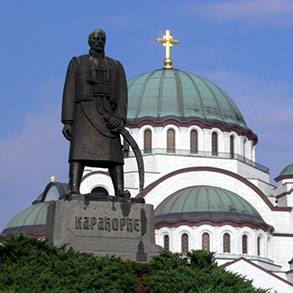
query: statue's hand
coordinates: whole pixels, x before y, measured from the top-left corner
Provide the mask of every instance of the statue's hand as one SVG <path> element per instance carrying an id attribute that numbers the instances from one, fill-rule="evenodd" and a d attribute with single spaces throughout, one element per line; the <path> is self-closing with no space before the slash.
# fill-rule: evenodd
<path id="1" fill-rule="evenodd" d="M 112 131 L 117 131 L 121 130 L 124 126 L 124 120 L 120 118 L 114 117 L 110 117 L 106 124 L 107 128 L 108 128 Z"/>
<path id="2" fill-rule="evenodd" d="M 70 140 L 71 139 L 72 129 L 72 125 L 68 123 L 64 125 L 62 132 L 64 136 L 67 140 Z"/>

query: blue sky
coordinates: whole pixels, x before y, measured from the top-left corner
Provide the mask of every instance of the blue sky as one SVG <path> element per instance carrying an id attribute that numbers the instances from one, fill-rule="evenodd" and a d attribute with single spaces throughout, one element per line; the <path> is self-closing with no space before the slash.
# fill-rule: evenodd
<path id="1" fill-rule="evenodd" d="M 292 163 L 293 143 L 293 0 L 193 1 L 184 0 L 178 1 L 127 1 L 74 1 L 34 1 L 30 0 L 22 1 L 0 0 L 1 69 L 0 74 L 1 97 L 0 134 L 0 231 L 17 212 L 30 205 L 47 184 L 50 176 L 54 174 L 58 181 L 66 182 L 68 171 L 67 160 L 68 144 L 61 134 L 60 110 L 63 86 L 67 64 L 72 56 L 83 54 L 88 51 L 87 36 L 94 29 L 100 27 L 107 32 L 106 54 L 121 61 L 125 68 L 128 79 L 142 73 L 160 68 L 164 57 L 164 48 L 154 40 L 163 35 L 166 28 L 170 29 L 173 36 L 181 42 L 170 51 L 174 67 L 186 71 L 202 75 L 217 84 L 227 92 L 237 104 L 248 125 L 259 137 L 257 148 L 256 161 L 271 168 L 271 182 L 287 164 Z"/>

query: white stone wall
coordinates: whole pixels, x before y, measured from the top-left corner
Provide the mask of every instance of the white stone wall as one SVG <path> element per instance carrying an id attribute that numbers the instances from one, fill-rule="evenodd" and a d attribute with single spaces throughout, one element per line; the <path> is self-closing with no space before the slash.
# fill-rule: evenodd
<path id="1" fill-rule="evenodd" d="M 80 192 L 83 194 L 90 193 L 93 189 L 97 187 L 101 187 L 105 188 L 108 192 L 110 194 L 114 194 L 114 190 L 110 176 L 98 173 L 92 173 L 92 174 L 84 178 L 81 184 L 80 188 Z M 105 169 L 102 170 L 105 171 Z"/>
<path id="2" fill-rule="evenodd" d="M 238 135 L 234 132 L 223 132 L 216 128 L 210 129 L 202 129 L 195 125 L 188 127 L 178 127 L 174 125 L 168 125 L 164 127 L 153 127 L 149 124 L 139 128 L 128 128 L 128 130 L 137 142 L 140 148 L 143 149 L 144 130 L 150 129 L 152 133 L 152 149 L 167 149 L 167 131 L 171 128 L 176 132 L 176 149 L 189 151 L 190 147 L 190 132 L 195 129 L 198 133 L 198 148 L 199 152 L 205 151 L 210 152 L 212 148 L 211 143 L 212 132 L 218 132 L 218 152 L 230 153 L 230 136 L 234 135 L 234 150 L 236 154 L 243 155 L 244 147 L 244 140 L 246 139 L 246 153 L 248 159 L 252 159 L 254 156 L 253 142 L 244 137 Z M 202 166 L 214 167 L 228 170 L 238 174 L 246 178 L 259 178 L 264 181 L 269 182 L 269 175 L 261 171 L 235 159 L 224 159 L 219 157 L 207 158 L 209 157 L 181 156 L 169 154 L 164 155 L 144 154 L 145 176 L 145 186 L 147 186 L 164 175 L 176 170 L 189 167 Z M 135 158 L 131 157 L 125 159 L 125 164 L 124 168 L 125 176 L 125 187 L 131 192 L 132 196 L 136 195 L 138 191 L 139 182 L 136 162 Z M 93 179 L 88 179 L 80 185 L 82 190 L 90 190 L 94 188 L 89 184 L 98 184 L 105 185 L 107 190 L 112 190 L 109 180 L 98 182 Z M 84 175 L 95 171 L 101 169 L 91 168 L 87 168 Z"/>
<path id="3" fill-rule="evenodd" d="M 158 244 L 163 245 L 163 233 L 169 233 L 171 251 L 181 251 L 181 236 L 185 231 L 189 236 L 189 249 L 201 249 L 201 235 L 205 232 L 209 233 L 211 238 L 211 250 L 223 255 L 221 239 L 225 231 L 231 233 L 231 251 L 230 255 L 241 256 L 241 235 L 247 233 L 249 241 L 247 257 L 257 257 L 257 238 L 261 233 L 263 242 L 263 249 L 260 258 L 272 259 L 274 263 L 282 265 L 282 269 L 288 269 L 288 262 L 293 256 L 293 237 L 276 237 L 259 230 L 254 230 L 247 227 L 237 228 L 230 226 L 214 227 L 207 225 L 196 227 L 183 226 L 176 228 L 162 228 L 157 231 L 156 239 Z M 145 187 L 166 175 L 174 171 L 192 167 L 213 167 L 232 172 L 246 178 L 263 192 L 275 206 L 274 196 L 292 190 L 292 192 L 279 202 L 279 205 L 286 205 L 293 206 L 293 179 L 288 179 L 278 182 L 277 189 L 269 183 L 269 174 L 266 173 L 235 159 L 215 157 L 200 157 L 188 155 L 164 154 L 144 154 L 145 176 Z M 194 171 L 179 174 L 168 178 L 152 189 L 145 197 L 146 202 L 153 204 L 155 208 L 165 199 L 175 192 L 186 187 L 204 185 L 219 187 L 232 191 L 247 200 L 260 214 L 266 223 L 274 227 L 274 233 L 292 233 L 293 221 L 293 213 L 273 210 L 267 204 L 253 189 L 237 178 L 222 173 L 207 171 L 198 172 Z M 255 145 L 244 136 L 240 136 L 233 132 L 223 132 L 216 128 L 212 129 L 202 129 L 197 126 L 183 127 L 178 127 L 174 125 L 168 125 L 164 127 L 154 127 L 147 125 L 139 128 L 128 129 L 142 150 L 144 131 L 149 128 L 152 132 L 152 149 L 167 149 L 167 131 L 171 128 L 175 130 L 176 136 L 176 150 L 190 150 L 190 133 L 194 128 L 198 133 L 198 152 L 204 151 L 211 152 L 211 139 L 213 131 L 218 132 L 218 152 L 230 153 L 230 136 L 234 135 L 234 152 L 250 160 L 255 161 Z M 111 194 L 115 194 L 110 177 L 104 174 L 92 172 L 106 169 L 87 168 L 84 173 L 85 177 L 81 185 L 81 193 L 87 193 L 97 186 L 103 187 Z M 125 173 L 125 187 L 134 197 L 138 192 L 139 180 L 135 157 L 130 157 L 125 159 L 124 169 Z"/>
<path id="4" fill-rule="evenodd" d="M 225 159 L 216 157 L 214 158 L 210 158 L 191 156 L 185 156 L 169 154 L 143 154 L 145 170 L 145 187 L 165 175 L 180 169 L 192 167 L 213 167 L 218 168 L 236 173 L 244 177 L 245 178 L 251 176 L 256 177 L 260 177 L 265 180 L 268 180 L 268 175 L 235 159 Z M 136 194 L 138 190 L 139 182 L 137 163 L 135 157 L 125 158 L 124 172 L 125 184 L 125 188 L 130 189 L 131 193 Z M 96 180 L 87 180 L 88 181 L 82 183 L 81 187 L 87 190 L 91 189 L 91 186 L 83 187 L 83 185 L 92 183 L 97 184 Z M 112 182 L 108 181 L 110 185 L 106 184 L 101 181 L 101 184 L 107 185 L 107 189 L 111 189 Z M 91 168 L 92 172 L 99 170 L 108 171 L 106 169 Z M 90 173 L 89 169 L 88 167 L 86 175 Z"/>
<path id="5" fill-rule="evenodd" d="M 277 182 L 277 186 L 273 191 L 273 195 L 276 197 L 280 195 L 281 195 L 277 200 L 277 205 L 281 207 L 287 207 L 285 206 L 292 207 L 293 207 L 293 178 L 287 178 L 289 179 L 284 179 Z"/>
<path id="6" fill-rule="evenodd" d="M 193 172 L 182 173 L 169 178 L 162 182 L 148 193 L 145 198 L 146 202 L 154 205 L 155 208 L 166 198 L 175 192 L 179 190 L 190 186 L 203 185 L 213 186 L 223 188 L 232 191 L 245 199 L 256 208 L 266 223 L 274 227 L 276 233 L 292 233 L 293 221 L 293 214 L 289 212 L 272 211 L 259 195 L 247 185 L 233 177 L 219 173 L 207 171 Z M 287 267 L 287 263 L 291 258 L 293 254 L 293 237 L 286 238 L 282 237 L 271 237 L 268 241 L 268 252 L 264 253 L 270 258 L 276 262 L 274 263 Z M 156 178 L 160 178 L 165 174 L 172 172 L 171 166 L 183 164 L 182 157 L 164 156 L 157 160 L 157 167 L 161 172 L 146 173 L 147 183 L 151 182 Z M 81 193 L 89 193 L 94 187 L 101 186 L 107 189 L 110 194 L 114 194 L 112 183 L 110 177 L 102 174 L 95 174 L 86 177 L 81 186 Z M 138 177 L 137 173 L 126 173 L 124 178 L 129 178 L 125 181 L 125 185 L 130 191 L 133 197 L 138 193 Z M 205 165 L 212 165 L 207 163 L 209 159 L 203 158 Z M 184 166 L 188 166 L 189 161 L 187 156 Z M 150 154 L 148 157 L 150 161 L 155 157 Z M 234 160 L 227 160 L 227 165 L 231 164 Z M 133 189 L 129 188 L 128 184 L 133 184 Z M 214 163 L 218 159 L 210 159 Z M 174 247 L 178 250 L 175 240 Z M 282 247 L 282 252 L 278 252 L 280 247 Z M 134 166 L 135 162 L 134 159 L 131 159 Z M 170 165 L 165 163 L 170 161 Z M 196 164 L 190 164 L 191 167 Z M 149 162 L 150 167 L 153 165 Z"/>
<path id="7" fill-rule="evenodd" d="M 195 172 L 182 173 L 171 177 L 162 182 L 148 193 L 145 198 L 147 202 L 153 204 L 155 208 L 161 202 L 170 195 L 179 190 L 190 186 L 203 185 L 219 187 L 229 190 L 241 196 L 253 205 L 258 211 L 267 223 L 277 227 L 274 227 L 281 231 L 287 231 L 284 229 L 288 229 L 289 221 L 289 213 L 278 212 L 287 222 L 286 227 L 282 224 L 275 223 L 275 220 L 271 218 L 271 210 L 261 197 L 257 193 L 244 183 L 241 181 L 228 175 L 220 173 L 208 171 L 193 171 Z"/>
<path id="8" fill-rule="evenodd" d="M 258 177 L 256 178 L 247 178 L 249 181 L 259 188 L 262 192 L 268 196 L 271 195 L 273 195 L 276 187 L 268 182 L 267 181 L 263 181 Z"/>
<path id="9" fill-rule="evenodd" d="M 275 202 L 276 201 L 278 206 L 283 207 L 287 207 L 288 205 L 288 196 L 283 196 L 279 198 L 275 198 Z"/>
<path id="10" fill-rule="evenodd" d="M 170 173 L 176 170 L 192 167 L 213 167 L 222 169 L 230 171 L 239 175 L 245 178 L 259 178 L 268 184 L 269 180 L 269 175 L 257 169 L 235 159 L 225 159 L 217 157 L 212 158 L 206 157 L 189 156 L 169 154 L 145 154 L 144 156 L 145 174 L 146 182 L 145 186 L 158 179 L 162 176 Z M 136 163 L 135 158 L 125 158 L 125 172 L 131 172 L 133 173 L 137 171 L 137 167 Z M 254 183 L 257 181 L 251 181 Z"/>
<path id="11" fill-rule="evenodd" d="M 249 263 L 244 260 L 240 260 L 226 267 L 226 270 L 243 275 L 248 279 L 252 281 L 253 286 L 257 288 L 268 289 L 270 293 L 276 293 L 274 292 L 283 293 L 293 293 L 293 286 L 289 284 L 284 281 L 257 267 Z"/>
<path id="12" fill-rule="evenodd" d="M 290 267 L 288 263 L 292 258 L 293 254 L 293 248 L 292 250 L 293 242 L 293 237 L 279 236 L 273 236 L 272 243 L 272 248 L 271 252 L 272 254 L 272 258 L 276 260 L 279 264 L 283 266 L 283 271 L 287 271 L 291 268 Z M 287 231 L 290 232 L 290 230 Z"/>
<path id="13" fill-rule="evenodd" d="M 289 178 L 291 179 L 284 179 L 277 182 L 277 187 L 275 191 L 275 195 L 282 194 L 280 193 L 286 192 L 292 189 L 293 187 L 293 179 Z"/>

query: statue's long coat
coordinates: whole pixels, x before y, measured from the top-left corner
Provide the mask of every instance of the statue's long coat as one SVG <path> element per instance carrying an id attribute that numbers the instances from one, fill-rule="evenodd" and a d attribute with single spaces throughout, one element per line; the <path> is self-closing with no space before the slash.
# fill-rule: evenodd
<path id="1" fill-rule="evenodd" d="M 64 87 L 62 111 L 62 120 L 63 124 L 72 123 L 72 134 L 70 144 L 69 161 L 82 161 L 86 166 L 103 167 L 108 167 L 112 163 L 118 163 L 123 164 L 123 157 L 119 133 L 111 132 L 106 126 L 105 116 L 112 116 L 120 118 L 126 121 L 127 109 L 127 85 L 124 70 L 120 62 L 107 57 L 99 58 L 94 58 L 90 55 L 81 55 L 83 56 L 73 57 L 69 64 Z"/>

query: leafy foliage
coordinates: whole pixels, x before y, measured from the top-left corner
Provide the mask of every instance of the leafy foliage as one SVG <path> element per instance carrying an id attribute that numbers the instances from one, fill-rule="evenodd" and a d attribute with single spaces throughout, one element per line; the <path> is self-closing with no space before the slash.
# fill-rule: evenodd
<path id="1" fill-rule="evenodd" d="M 30 238 L 24 235 L 8 238 L 0 247 L 0 286 L 1 290 L 13 292 L 48 292 L 54 289 L 54 291 L 79 292 L 132 292 L 136 289 L 137 282 L 133 267 L 129 262 L 124 262 L 119 258 L 111 256 L 100 257 L 96 257 L 90 254 L 77 252 L 72 249 L 65 250 L 65 246 L 57 248 L 46 241 Z"/>
<path id="2" fill-rule="evenodd" d="M 0 246 L 0 291 L 11 292 L 113 292 L 170 292 L 235 293 L 265 292 L 264 290 L 254 289 L 249 281 L 245 280 L 242 276 L 225 271 L 222 267 L 218 267 L 215 261 L 213 253 L 205 251 L 192 251 L 185 254 L 172 253 L 168 251 L 163 251 L 148 264 L 141 264 L 130 261 L 124 262 L 119 258 L 111 256 L 97 257 L 90 254 L 77 252 L 70 248 L 65 250 L 65 246 L 58 248 L 46 241 L 30 238 L 24 235 L 9 237 Z"/>
<path id="3" fill-rule="evenodd" d="M 183 292 L 228 293 L 233 293 L 238 292 L 240 293 L 263 292 L 267 291 L 253 288 L 251 281 L 245 280 L 242 276 L 225 271 L 223 267 L 218 267 L 215 262 L 213 253 L 200 250 L 187 252 L 186 254 L 174 254 L 168 251 L 163 251 L 159 256 L 155 256 L 149 264 L 150 272 L 146 279 L 146 285 L 150 290 L 150 292 L 158 292 L 162 293 L 167 292 Z"/>

